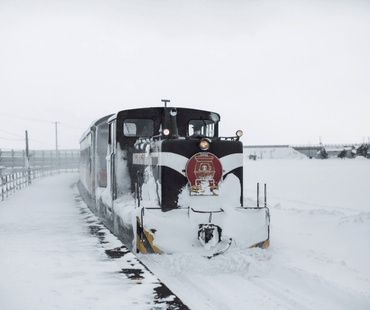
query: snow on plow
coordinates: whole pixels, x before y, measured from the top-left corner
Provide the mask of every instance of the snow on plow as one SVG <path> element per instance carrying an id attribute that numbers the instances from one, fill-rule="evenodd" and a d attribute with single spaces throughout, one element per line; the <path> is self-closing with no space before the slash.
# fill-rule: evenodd
<path id="1" fill-rule="evenodd" d="M 209 257 L 215 256 L 223 253 L 228 250 L 235 251 L 247 248 L 254 247 L 267 248 L 269 245 L 269 229 L 270 217 L 268 207 L 235 207 L 204 210 L 195 209 L 190 207 L 174 210 L 164 213 L 158 208 L 148 208 L 142 207 L 134 210 L 134 215 L 136 219 L 136 242 L 135 246 L 137 253 L 197 253 Z"/>

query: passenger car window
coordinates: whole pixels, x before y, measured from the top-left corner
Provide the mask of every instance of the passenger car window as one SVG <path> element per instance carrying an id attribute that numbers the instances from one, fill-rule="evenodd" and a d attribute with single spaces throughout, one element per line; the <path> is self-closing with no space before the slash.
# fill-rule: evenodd
<path id="1" fill-rule="evenodd" d="M 125 119 L 123 123 L 123 132 L 125 136 L 130 137 L 149 137 L 153 136 L 154 132 L 154 121 L 150 119 Z"/>
<path id="2" fill-rule="evenodd" d="M 188 132 L 189 136 L 197 136 L 201 135 L 209 137 L 213 137 L 214 135 L 214 122 L 211 120 L 190 120 L 188 127 Z"/>

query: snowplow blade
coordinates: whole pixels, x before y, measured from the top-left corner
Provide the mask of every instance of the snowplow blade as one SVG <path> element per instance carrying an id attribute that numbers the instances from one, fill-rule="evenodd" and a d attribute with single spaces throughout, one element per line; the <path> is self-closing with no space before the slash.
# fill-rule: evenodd
<path id="1" fill-rule="evenodd" d="M 240 250 L 254 247 L 267 248 L 269 245 L 269 212 L 267 208 L 235 208 L 232 210 L 217 212 L 219 210 L 209 211 L 202 211 L 185 208 L 173 210 L 169 212 L 163 212 L 158 208 L 142 208 L 134 210 L 135 224 L 135 236 L 134 245 L 137 253 L 197 253 L 209 257 L 215 256 L 228 250 Z"/>

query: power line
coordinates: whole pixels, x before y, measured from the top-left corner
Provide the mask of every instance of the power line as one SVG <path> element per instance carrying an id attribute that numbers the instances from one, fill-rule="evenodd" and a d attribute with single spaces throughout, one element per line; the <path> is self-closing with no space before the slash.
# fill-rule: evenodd
<path id="1" fill-rule="evenodd" d="M 21 141 L 25 140 L 24 137 L 21 136 L 16 134 L 11 133 L 7 131 L 3 130 L 0 129 L 0 131 L 4 132 L 17 137 L 21 137 L 23 139 L 14 139 L 2 138 L 0 139 L 8 140 L 17 141 Z M 53 144 L 45 142 L 44 142 L 33 139 L 28 139 L 31 141 L 32 141 L 44 144 L 51 145 Z"/>
<path id="2" fill-rule="evenodd" d="M 17 141 L 22 141 L 25 139 L 12 139 L 0 137 L 0 139 L 6 140 Z"/>
<path id="3" fill-rule="evenodd" d="M 54 124 L 55 122 L 43 120 L 31 118 L 27 118 L 18 116 L 16 116 L 9 114 L 1 112 L 0 115 L 10 117 L 14 117 L 12 118 L 27 120 L 37 122 L 48 123 L 52 123 Z M 79 127 L 65 123 L 61 123 L 59 122 L 61 125 L 76 129 L 81 130 L 86 130 L 83 128 Z"/>
<path id="4" fill-rule="evenodd" d="M 7 133 L 11 135 L 23 138 L 22 136 L 8 132 L 4 130 L 1 130 L 0 128 L 0 131 Z"/>
<path id="5" fill-rule="evenodd" d="M 65 123 L 59 122 L 62 126 L 65 126 L 80 130 L 86 130 L 84 128 L 78 127 L 71 125 Z"/>
<path id="6" fill-rule="evenodd" d="M 40 143 L 50 145 L 54 145 L 52 143 L 44 142 L 32 139 L 27 139 L 30 141 L 32 141 Z"/>
<path id="7" fill-rule="evenodd" d="M 31 130 L 45 133 L 45 125 L 37 124 L 38 123 L 28 124 L 26 125 L 24 121 L 19 120 L 19 122 L 16 120 L 5 118 L 0 115 L 1 119 L 1 124 L 8 129 L 14 128 L 14 129 L 18 130 L 22 128 L 33 129 Z"/>
<path id="8" fill-rule="evenodd" d="M 0 113 L 0 116 L 7 116 L 12 117 L 18 119 L 31 120 L 31 121 L 47 123 L 55 124 L 55 126 L 59 123 L 60 125 L 60 122 L 52 122 L 48 121 L 22 117 L 4 113 Z M 25 139 L 22 136 L 8 132 L 9 131 L 1 130 L 0 128 L 0 131 L 2 131 L 11 135 L 18 137 L 22 137 L 24 139 L 15 140 L 17 139 L 9 139 L 3 138 L 6 140 L 21 141 Z M 48 145 L 53 145 L 50 143 L 44 142 L 33 139 L 27 139 L 30 141 Z M 73 128 L 73 129 L 82 130 L 84 130 L 82 128 L 78 128 L 78 127 L 67 124 L 62 124 L 62 125 Z M 57 128 L 56 130 L 56 149 L 58 149 L 58 143 L 57 132 Z M 35 130 L 39 130 L 41 129 L 37 129 Z"/>
<path id="9" fill-rule="evenodd" d="M 3 113 L 0 113 L 0 115 L 11 117 L 19 119 L 28 120 L 38 122 L 43 122 L 47 123 L 50 121 L 35 119 L 31 118 L 27 118 L 18 116 L 16 116 L 9 114 L 5 113 L 1 112 Z"/>

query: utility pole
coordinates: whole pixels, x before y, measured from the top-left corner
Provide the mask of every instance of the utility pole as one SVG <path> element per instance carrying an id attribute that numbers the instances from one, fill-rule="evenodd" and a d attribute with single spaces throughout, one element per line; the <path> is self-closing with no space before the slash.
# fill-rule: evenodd
<path id="1" fill-rule="evenodd" d="M 59 160 L 58 145 L 58 139 L 57 124 L 60 122 L 55 122 L 55 129 L 56 145 L 56 154 L 57 170 L 59 175 L 59 168 L 60 164 Z"/>
<path id="2" fill-rule="evenodd" d="M 29 151 L 28 136 L 28 132 L 26 129 L 25 134 L 26 150 L 25 169 L 26 167 L 27 171 L 28 179 L 28 184 L 31 184 L 31 175 L 30 171 L 29 156 Z"/>

